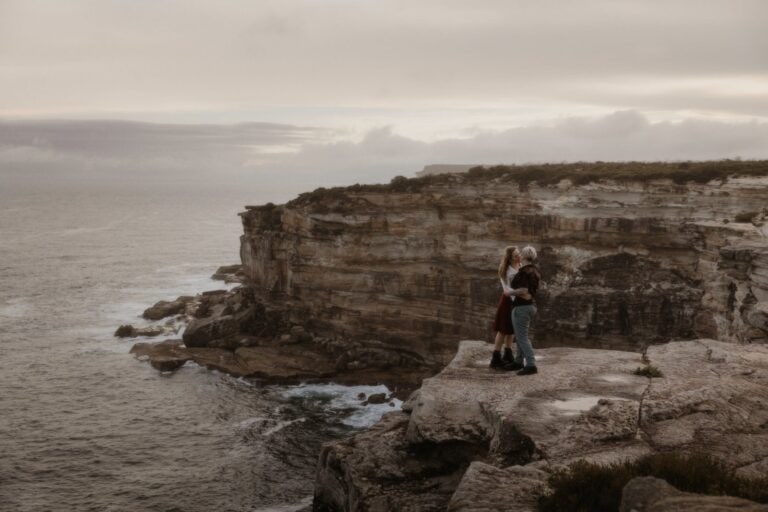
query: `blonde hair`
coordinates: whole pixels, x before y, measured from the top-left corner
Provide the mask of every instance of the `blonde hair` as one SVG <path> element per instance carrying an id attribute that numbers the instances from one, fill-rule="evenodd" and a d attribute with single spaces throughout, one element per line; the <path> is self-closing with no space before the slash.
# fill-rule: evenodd
<path id="1" fill-rule="evenodd" d="M 526 260 L 530 262 L 534 262 L 537 258 L 537 252 L 534 247 L 528 245 L 522 249 L 521 253 L 521 257 Z"/>
<path id="2" fill-rule="evenodd" d="M 507 269 L 511 264 L 514 253 L 518 251 L 518 246 L 507 246 L 506 248 L 498 269 L 498 274 L 501 279 L 504 280 L 506 279 L 506 273 Z"/>

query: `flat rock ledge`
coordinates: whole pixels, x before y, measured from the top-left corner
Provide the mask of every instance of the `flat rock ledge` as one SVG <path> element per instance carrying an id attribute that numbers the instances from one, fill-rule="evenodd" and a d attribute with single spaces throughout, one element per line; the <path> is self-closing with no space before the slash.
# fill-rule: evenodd
<path id="1" fill-rule="evenodd" d="M 420 368 L 406 368 L 396 374 L 388 370 L 374 369 L 349 370 L 339 369 L 333 358 L 316 346 L 310 345 L 265 344 L 234 349 L 203 347 L 187 347 L 181 339 L 170 339 L 159 342 L 140 342 L 133 345 L 130 351 L 137 359 L 148 362 L 152 367 L 161 372 L 174 372 L 190 361 L 211 370 L 215 370 L 236 377 L 244 377 L 270 384 L 291 384 L 305 382 L 332 382 L 349 385 L 386 384 L 396 398 L 406 399 L 427 374 L 427 370 Z"/>
<path id="2" fill-rule="evenodd" d="M 319 379 L 332 376 L 335 372 L 333 362 L 320 353 L 280 346 L 243 347 L 234 351 L 222 348 L 186 347 L 182 340 L 167 340 L 159 343 L 137 343 L 129 351 L 141 360 L 146 360 L 155 368 L 161 371 L 172 371 L 182 366 L 188 361 L 192 361 L 202 366 L 238 377 L 247 377 L 267 379 L 274 382 L 290 382 L 304 380 Z"/>
<path id="3" fill-rule="evenodd" d="M 487 368 L 491 346 L 481 341 L 462 341 L 454 359 L 441 373 L 429 379 L 405 402 L 402 412 L 390 413 L 368 432 L 324 445 L 318 462 L 314 510 L 377 511 L 533 511 L 539 496 L 548 492 L 547 478 L 550 472 L 580 459 L 606 465 L 660 451 L 706 452 L 721 458 L 741 476 L 764 476 L 768 468 L 768 346 L 740 345 L 703 339 L 648 347 L 645 360 L 641 354 L 617 351 L 564 348 L 538 349 L 540 374 L 522 377 L 510 372 L 494 372 Z M 650 379 L 633 373 L 650 363 L 664 376 Z"/>

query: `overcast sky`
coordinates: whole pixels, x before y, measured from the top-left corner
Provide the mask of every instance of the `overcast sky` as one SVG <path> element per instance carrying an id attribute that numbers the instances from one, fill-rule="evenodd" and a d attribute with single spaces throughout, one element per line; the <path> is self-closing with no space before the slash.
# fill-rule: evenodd
<path id="1" fill-rule="evenodd" d="M 413 172 L 430 163 L 486 163 L 599 159 L 768 158 L 768 3 L 764 0 L 487 0 L 206 0 L 0 0 L 0 166 L 16 169 L 64 161 L 71 165 L 119 167 L 129 158 L 132 166 L 216 168 L 255 174 L 286 169 L 305 169 L 312 163 L 344 183 L 347 172 L 372 179 Z"/>

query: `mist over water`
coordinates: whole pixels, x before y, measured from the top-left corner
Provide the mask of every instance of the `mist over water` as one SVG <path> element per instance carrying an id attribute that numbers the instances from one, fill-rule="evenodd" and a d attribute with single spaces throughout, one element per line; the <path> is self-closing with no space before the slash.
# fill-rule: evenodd
<path id="1" fill-rule="evenodd" d="M 361 408 L 355 396 L 360 392 L 381 392 L 384 388 L 351 388 L 329 385 L 278 387 L 237 379 L 188 364 L 174 374 L 161 374 L 127 353 L 135 340 L 120 340 L 111 335 L 120 323 L 146 324 L 139 314 L 155 301 L 225 286 L 208 278 L 219 265 L 237 262 L 240 221 L 236 214 L 246 205 L 276 200 L 237 188 L 150 186 L 12 184 L 0 187 L 0 459 L 0 510 L 17 511 L 67 510 L 78 511 L 210 511 L 300 510 L 310 505 L 316 457 L 322 443 L 373 423 L 386 410 Z"/>

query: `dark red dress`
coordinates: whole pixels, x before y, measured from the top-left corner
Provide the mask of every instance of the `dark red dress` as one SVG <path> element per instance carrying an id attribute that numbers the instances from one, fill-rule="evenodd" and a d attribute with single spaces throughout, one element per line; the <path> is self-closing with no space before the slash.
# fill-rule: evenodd
<path id="1" fill-rule="evenodd" d="M 499 332 L 505 335 L 510 335 L 514 334 L 514 330 L 511 318 L 512 304 L 512 299 L 502 293 L 497 308 L 494 324 L 494 331 Z"/>

